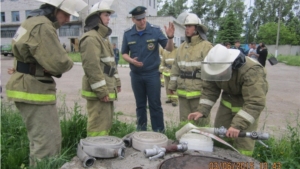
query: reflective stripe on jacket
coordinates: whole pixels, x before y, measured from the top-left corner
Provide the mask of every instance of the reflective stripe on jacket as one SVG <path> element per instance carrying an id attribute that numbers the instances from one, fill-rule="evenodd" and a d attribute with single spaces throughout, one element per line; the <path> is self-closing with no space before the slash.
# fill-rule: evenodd
<path id="1" fill-rule="evenodd" d="M 73 65 L 73 61 L 69 57 L 66 51 L 60 43 L 58 37 L 55 26 L 49 19 L 44 16 L 37 16 L 25 20 L 18 29 L 12 41 L 12 48 L 15 59 L 21 62 L 26 63 L 38 64 L 41 69 L 41 74 L 45 70 L 52 75 L 60 75 L 71 69 Z M 18 72 L 15 72 L 8 81 L 6 87 L 8 99 L 11 101 L 21 102 L 33 104 L 56 104 L 56 85 L 54 79 L 50 76 L 42 76 L 26 74 Z"/>
<path id="2" fill-rule="evenodd" d="M 117 96 L 117 86 L 121 86 L 120 80 L 116 66 L 113 50 L 109 41 L 107 37 L 111 34 L 111 29 L 99 23 L 99 30 L 93 30 L 95 29 L 89 31 L 84 34 L 80 41 L 80 50 L 82 61 L 82 66 L 84 70 L 85 74 L 82 79 L 82 97 L 91 100 L 98 100 L 108 95 L 110 101 L 116 100 Z M 114 68 L 113 76 L 109 76 L 106 71 L 107 67 Z"/>
<path id="3" fill-rule="evenodd" d="M 178 96 L 188 98 L 186 99 L 199 98 L 202 90 L 202 79 L 189 79 L 180 77 L 181 72 L 192 72 L 197 70 L 201 71 L 201 63 L 212 47 L 211 43 L 207 41 L 201 39 L 200 36 L 193 36 L 190 43 L 186 42 L 182 43 L 180 47 L 177 50 L 175 54 L 175 59 L 172 66 L 170 78 L 169 86 L 168 86 L 170 90 L 177 90 Z"/>

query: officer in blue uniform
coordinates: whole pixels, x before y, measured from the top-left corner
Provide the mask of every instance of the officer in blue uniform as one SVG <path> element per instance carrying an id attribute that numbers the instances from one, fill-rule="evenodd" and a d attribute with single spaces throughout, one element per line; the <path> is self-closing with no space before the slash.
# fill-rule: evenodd
<path id="1" fill-rule="evenodd" d="M 126 30 L 125 29 L 122 46 L 122 55 L 125 60 L 130 63 L 130 70 L 131 82 L 136 102 L 137 130 L 147 131 L 147 113 L 146 108 L 148 99 L 152 129 L 152 131 L 164 132 L 163 109 L 162 111 L 160 96 L 161 92 L 159 66 L 160 64 L 159 49 L 159 45 L 171 52 L 173 48 L 174 27 L 173 23 L 169 23 L 169 27 L 164 26 L 167 37 L 164 35 L 160 27 L 151 24 L 146 21 L 146 8 L 142 6 L 138 6 L 129 12 L 132 16 L 132 20 L 135 24 L 130 28 Z"/>

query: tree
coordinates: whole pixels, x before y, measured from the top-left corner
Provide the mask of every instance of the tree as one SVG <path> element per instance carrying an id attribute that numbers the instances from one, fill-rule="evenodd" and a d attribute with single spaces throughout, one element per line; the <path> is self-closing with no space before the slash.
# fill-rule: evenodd
<path id="1" fill-rule="evenodd" d="M 220 24 L 220 28 L 218 32 L 216 42 L 219 43 L 230 42 L 228 43 L 234 44 L 235 40 L 240 39 L 240 36 L 242 32 L 242 25 L 239 21 L 238 23 L 238 18 L 235 13 L 231 10 L 230 10 L 227 15 L 223 18 Z"/>
<path id="2" fill-rule="evenodd" d="M 278 24 L 275 22 L 270 22 L 260 26 L 257 36 L 257 40 L 266 44 L 276 44 L 277 30 Z M 282 23 L 281 22 L 280 26 L 279 45 L 296 45 L 300 43 L 299 37 L 297 40 L 297 36 L 296 33 L 291 31 Z"/>
<path id="3" fill-rule="evenodd" d="M 208 30 L 207 37 L 210 42 L 214 43 L 215 36 L 217 33 L 219 25 L 220 20 L 219 19 L 225 9 L 226 5 L 226 0 L 212 0 L 207 2 L 207 6 L 210 8 L 207 11 L 205 18 L 203 22 L 208 28 Z"/>
<path id="4" fill-rule="evenodd" d="M 249 40 L 248 42 L 254 41 L 256 39 L 257 35 L 257 31 L 261 25 L 263 25 L 269 22 L 278 22 L 279 16 L 279 11 L 281 15 L 280 19 L 281 19 L 282 24 L 283 22 L 284 24 L 289 20 L 289 16 L 292 10 L 297 8 L 297 2 L 296 4 L 294 3 L 300 0 L 255 0 L 254 2 L 254 6 L 253 6 L 248 9 L 248 13 L 249 19 L 247 25 L 248 30 L 249 30 Z M 244 32 L 247 34 L 248 32 Z"/>
<path id="5" fill-rule="evenodd" d="M 202 17 L 203 19 L 206 14 L 207 16 L 207 13 L 210 9 L 211 11 L 212 6 L 210 5 L 213 5 L 207 2 L 209 1 L 205 0 L 193 0 L 193 5 L 191 7 L 191 12 L 196 14 L 198 17 L 202 19 Z"/>
<path id="6" fill-rule="evenodd" d="M 187 5 L 186 4 L 187 0 L 167 0 L 165 1 L 164 2 L 164 3 L 162 7 L 163 8 L 159 10 L 157 14 L 159 16 L 172 16 L 176 18 L 179 14 L 188 9 Z"/>

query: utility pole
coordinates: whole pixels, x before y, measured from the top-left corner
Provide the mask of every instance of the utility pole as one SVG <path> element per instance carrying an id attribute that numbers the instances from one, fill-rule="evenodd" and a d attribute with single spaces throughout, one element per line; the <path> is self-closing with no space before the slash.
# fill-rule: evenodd
<path id="1" fill-rule="evenodd" d="M 275 56 L 277 59 L 278 51 L 278 47 L 279 37 L 280 27 L 281 13 L 281 7 L 282 9 L 281 4 L 282 6 L 281 0 L 279 1 L 280 5 L 278 6 L 280 6 L 278 10 L 278 25 L 277 34 L 276 45 Z"/>

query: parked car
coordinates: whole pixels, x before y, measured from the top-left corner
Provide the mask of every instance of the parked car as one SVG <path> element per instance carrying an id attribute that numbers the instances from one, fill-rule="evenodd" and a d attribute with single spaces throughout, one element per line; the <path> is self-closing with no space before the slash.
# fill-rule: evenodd
<path id="1" fill-rule="evenodd" d="M 13 56 L 12 49 L 12 48 L 11 44 L 4 44 L 6 45 L 1 45 L 1 56 L 3 53 L 4 56 L 8 56 L 9 53 L 12 57 Z"/>

